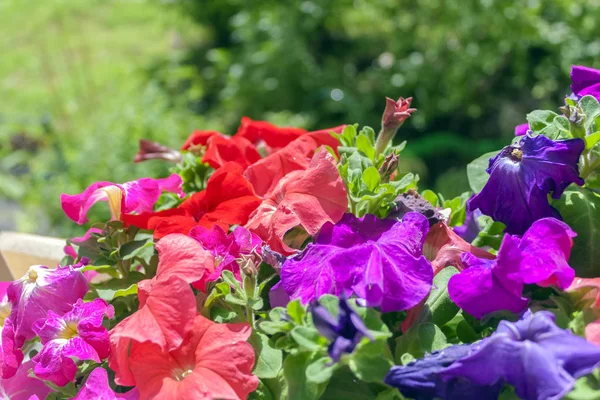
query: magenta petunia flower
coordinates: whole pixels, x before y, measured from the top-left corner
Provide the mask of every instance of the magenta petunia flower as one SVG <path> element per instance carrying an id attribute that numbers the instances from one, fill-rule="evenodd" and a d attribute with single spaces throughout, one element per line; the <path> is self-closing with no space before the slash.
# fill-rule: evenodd
<path id="1" fill-rule="evenodd" d="M 257 235 L 240 226 L 236 227 L 232 233 L 228 234 L 218 225 L 214 225 L 211 230 L 200 226 L 194 227 L 190 232 L 189 236 L 201 243 L 203 248 L 211 252 L 214 257 L 215 270 L 208 276 L 204 282 L 211 282 L 217 280 L 221 275 L 223 270 L 228 270 L 233 272 L 237 279 L 241 279 L 240 274 L 240 268 L 236 260 L 243 256 L 250 256 L 254 254 L 260 255 L 263 242 Z M 201 289 L 205 288 L 200 282 L 197 286 Z"/>
<path id="2" fill-rule="evenodd" d="M 72 400 L 89 400 L 93 399 L 110 400 L 137 400 L 139 397 L 139 391 L 135 388 L 125 393 L 115 393 L 109 385 L 108 380 L 108 372 L 103 368 L 99 367 L 94 369 L 90 374 L 85 383 L 76 396 Z"/>
<path id="3" fill-rule="evenodd" d="M 347 214 L 335 225 L 329 223 L 324 225 L 314 242 L 308 245 L 304 251 L 297 256 L 286 260 L 281 269 L 281 282 L 291 299 L 299 298 L 304 303 L 318 299 L 322 294 L 345 295 L 355 294 L 371 307 L 381 307 L 383 312 L 405 310 L 419 303 L 429 292 L 432 284 L 433 270 L 431 265 L 422 254 L 423 245 L 429 226 L 427 218 L 418 213 L 407 213 L 401 221 L 379 219 L 372 215 L 357 218 L 351 214 Z"/>
<path id="4" fill-rule="evenodd" d="M 490 175 L 489 179 L 482 191 L 469 199 L 467 204 L 470 211 L 479 208 L 481 212 L 506 225 L 506 232 L 513 234 L 523 234 L 535 220 L 547 217 L 559 217 L 558 212 L 549 204 L 548 193 L 557 200 L 572 182 L 581 186 L 584 182 L 578 171 L 578 160 L 585 146 L 583 139 L 574 139 L 554 141 L 542 135 L 533 137 L 526 135 L 520 140 L 519 144 L 506 146 L 498 155 L 490 159 L 487 171 Z"/>
<path id="5" fill-rule="evenodd" d="M 600 100 L 600 70 L 595 69 L 583 66 L 572 66 L 571 73 L 571 77 L 572 83 L 571 87 L 574 97 L 578 99 L 586 95 L 590 95 Z"/>
<path id="6" fill-rule="evenodd" d="M 448 286 L 450 298 L 466 312 L 478 318 L 495 311 L 506 310 L 516 313 L 523 311 L 527 305 L 527 299 L 521 296 L 525 284 L 536 284 L 540 286 L 555 286 L 564 290 L 573 282 L 575 271 L 567 264 L 575 234 L 567 224 L 553 218 L 547 218 L 536 221 L 521 239 L 517 236 L 505 234 L 497 258 L 493 260 L 478 258 L 469 252 L 462 255 L 462 263 L 467 268 L 450 279 Z"/>
<path id="7" fill-rule="evenodd" d="M 87 214 L 90 208 L 98 201 L 108 201 L 112 217 L 117 220 L 121 218 L 121 214 L 152 212 L 155 204 L 163 191 L 174 192 L 182 198 L 186 196 L 182 189 L 183 180 L 179 175 L 173 174 L 166 178 L 160 179 L 145 178 L 120 184 L 105 181 L 92 184 L 80 194 L 75 195 L 61 194 L 61 200 L 62 208 L 67 216 L 80 225 L 88 221 Z"/>
<path id="8" fill-rule="evenodd" d="M 61 316 L 50 310 L 46 318 L 38 320 L 34 326 L 34 330 L 41 340 L 44 348 L 32 359 L 35 363 L 34 372 L 39 378 L 48 380 L 59 386 L 63 386 L 74 379 L 77 369 L 74 359 L 81 360 L 92 360 L 98 363 L 109 356 L 110 350 L 109 335 L 107 329 L 101 325 L 105 315 L 109 318 L 114 317 L 114 309 L 103 300 L 99 298 L 85 304 L 80 298 L 70 311 Z"/>
<path id="9" fill-rule="evenodd" d="M 33 324 L 39 319 L 45 317 L 48 309 L 60 314 L 69 311 L 74 303 L 85 295 L 88 289 L 88 283 L 81 271 L 75 266 L 68 266 L 51 269 L 39 265 L 30 267 L 27 273 L 21 278 L 11 283 L 7 290 L 8 298 L 12 305 L 10 318 L 15 328 L 15 337 L 20 346 L 25 341 L 34 337 Z"/>
<path id="10" fill-rule="evenodd" d="M 522 136 L 526 135 L 529 130 L 529 125 L 528 123 L 524 123 L 524 124 L 517 125 L 515 128 L 515 136 Z"/>
<path id="11" fill-rule="evenodd" d="M 31 360 L 22 364 L 14 376 L 8 379 L 0 379 L 0 399 L 21 400 L 45 399 L 51 390 L 43 381 L 29 376 L 29 370 L 33 367 L 33 363 Z"/>

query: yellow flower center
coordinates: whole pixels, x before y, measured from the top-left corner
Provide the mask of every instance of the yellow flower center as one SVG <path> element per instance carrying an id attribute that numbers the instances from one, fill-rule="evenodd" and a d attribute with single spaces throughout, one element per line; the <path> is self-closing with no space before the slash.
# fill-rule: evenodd
<path id="1" fill-rule="evenodd" d="M 511 153 L 511 156 L 520 161 L 522 158 L 523 154 L 522 150 L 518 149 L 513 149 Z"/>
<path id="2" fill-rule="evenodd" d="M 7 302 L 5 303 L 0 303 L 0 327 L 3 327 L 5 321 L 11 313 L 11 303 Z"/>
<path id="3" fill-rule="evenodd" d="M 35 283 L 37 281 L 38 275 L 37 271 L 35 269 L 31 268 L 28 271 L 27 275 L 28 279 L 31 283 Z"/>
<path id="4" fill-rule="evenodd" d="M 58 333 L 58 338 L 67 339 L 71 339 L 77 336 L 78 335 L 77 324 L 76 322 L 66 322 L 68 323 L 64 324 L 63 328 L 59 334 Z"/>
<path id="5" fill-rule="evenodd" d="M 178 368 L 174 370 L 173 371 L 173 378 L 177 381 L 179 382 L 183 380 L 189 375 L 193 372 L 193 368 L 190 367 L 186 369 Z"/>
<path id="6" fill-rule="evenodd" d="M 109 208 L 111 212 L 112 218 L 119 221 L 121 214 L 121 204 L 123 193 L 119 187 L 115 186 L 108 186 L 100 189 L 105 192 L 107 196 L 108 200 Z"/>

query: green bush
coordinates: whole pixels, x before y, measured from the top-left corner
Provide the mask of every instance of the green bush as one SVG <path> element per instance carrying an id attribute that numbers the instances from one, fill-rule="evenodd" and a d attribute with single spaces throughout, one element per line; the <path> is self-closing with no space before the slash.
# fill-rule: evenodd
<path id="1" fill-rule="evenodd" d="M 466 187 L 465 170 L 459 167 L 484 152 L 498 148 L 509 140 L 515 124 L 523 122 L 529 109 L 552 107 L 570 90 L 568 72 L 572 63 L 600 67 L 600 1 L 538 0 L 516 1 L 482 0 L 313 0 L 301 1 L 251 0 L 93 1 L 81 2 L 7 0 L 1 5 L 0 18 L 4 33 L 0 39 L 0 175 L 1 194 L 22 204 L 18 217 L 18 229 L 63 235 L 72 234 L 79 228 L 63 217 L 58 197 L 61 192 L 77 193 L 95 180 L 123 181 L 145 175 L 167 173 L 161 163 L 131 164 L 140 137 L 155 139 L 176 148 L 192 129 L 208 128 L 234 132 L 242 114 L 280 124 L 316 128 L 356 122 L 377 127 L 385 97 L 414 96 L 415 113 L 399 134 L 409 141 L 403 160 L 430 185 L 452 196 Z"/>

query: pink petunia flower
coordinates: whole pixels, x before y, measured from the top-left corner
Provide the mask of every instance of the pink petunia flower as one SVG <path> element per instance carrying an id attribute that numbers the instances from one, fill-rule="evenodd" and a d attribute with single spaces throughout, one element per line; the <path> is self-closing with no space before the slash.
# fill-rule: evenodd
<path id="1" fill-rule="evenodd" d="M 102 324 L 105 315 L 111 319 L 114 315 L 114 308 L 101 299 L 96 299 L 85 304 L 80 298 L 73 306 L 72 310 L 61 316 L 50 310 L 45 319 L 38 320 L 34 326 L 34 330 L 41 340 L 44 348 L 32 359 L 36 364 L 34 370 L 35 374 L 42 379 L 48 380 L 59 386 L 63 386 L 74 379 L 77 369 L 74 359 L 83 360 L 92 360 L 99 363 L 109 355 L 110 350 L 108 330 Z"/>
<path id="2" fill-rule="evenodd" d="M 108 382 L 108 372 L 103 368 L 95 368 L 90 374 L 85 383 L 77 395 L 70 400 L 89 400 L 93 399 L 108 400 L 137 400 L 139 397 L 139 391 L 135 388 L 125 393 L 115 393 L 109 385 Z"/>
<path id="3" fill-rule="evenodd" d="M 182 198 L 186 195 L 182 190 L 183 179 L 178 175 L 173 174 L 166 178 L 160 179 L 145 178 L 120 184 L 105 181 L 92 184 L 80 194 L 75 195 L 61 194 L 61 200 L 62 208 L 67 216 L 80 225 L 88 221 L 87 214 L 90 208 L 98 201 L 108 201 L 112 217 L 115 221 L 121 219 L 122 214 L 140 213 L 153 211 L 153 207 L 163 191 L 174 192 Z"/>
<path id="4" fill-rule="evenodd" d="M 1 378 L 9 378 L 14 375 L 23 359 L 21 348 L 26 340 L 32 339 L 35 335 L 33 328 L 35 321 L 46 316 L 48 309 L 61 314 L 70 310 L 73 303 L 84 296 L 88 288 L 88 284 L 84 276 L 76 266 L 68 266 L 51 269 L 39 265 L 30 267 L 27 273 L 21 278 L 11 283 L 7 289 L 7 296 L 11 306 L 10 314 L 4 321 L 1 337 L 2 359 Z"/>
<path id="5" fill-rule="evenodd" d="M 0 399 L 22 400 L 45 399 L 47 395 L 51 392 L 50 388 L 42 381 L 35 378 L 29 377 L 29 370 L 33 367 L 33 363 L 31 360 L 22 364 L 15 375 L 8 379 L 0 379 Z"/>

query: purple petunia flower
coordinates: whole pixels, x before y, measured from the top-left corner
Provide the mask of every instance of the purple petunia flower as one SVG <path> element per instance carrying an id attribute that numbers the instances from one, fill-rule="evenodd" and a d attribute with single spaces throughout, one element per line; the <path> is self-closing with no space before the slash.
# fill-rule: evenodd
<path id="1" fill-rule="evenodd" d="M 137 400 L 139 397 L 139 391 L 135 388 L 125 393 L 115 393 L 109 385 L 108 380 L 108 372 L 103 368 L 100 367 L 93 370 L 90 374 L 85 383 L 76 396 L 71 400 L 88 400 L 92 399 L 113 400 Z"/>
<path id="2" fill-rule="evenodd" d="M 558 327 L 554 322 L 555 316 L 551 312 L 541 311 L 533 314 L 529 310 L 517 323 L 501 321 L 495 333 L 483 341 L 476 351 L 468 356 L 458 360 L 441 373 L 444 380 L 456 378 L 466 379 L 477 385 L 490 385 L 502 381 L 513 385 L 518 396 L 527 400 L 547 400 L 560 399 L 572 389 L 576 379 L 591 372 L 600 365 L 600 347 L 590 343 L 584 339 Z"/>
<path id="3" fill-rule="evenodd" d="M 398 388 L 404 395 L 418 399 L 426 399 L 441 398 L 449 400 L 468 399 L 496 399 L 504 383 L 514 386 L 518 396 L 526 400 L 556 400 L 561 398 L 572 389 L 576 379 L 589 373 L 600 365 L 600 347 L 589 343 L 584 339 L 556 326 L 552 312 L 542 311 L 532 314 L 528 310 L 518 322 L 501 321 L 495 333 L 491 336 L 471 345 L 455 345 L 404 366 L 393 366 L 384 380 L 387 384 Z"/>
<path id="4" fill-rule="evenodd" d="M 33 367 L 33 363 L 31 360 L 22 364 L 14 376 L 8 379 L 0 379 L 0 399 L 21 400 L 45 399 L 51 391 L 49 387 L 42 381 L 38 379 L 29 376 L 29 370 Z"/>
<path id="5" fill-rule="evenodd" d="M 600 100 L 600 70 L 595 69 L 583 66 L 572 66 L 571 73 L 571 79 L 572 81 L 571 88 L 573 92 L 573 97 L 577 100 L 586 95 L 590 95 Z"/>
<path id="6" fill-rule="evenodd" d="M 448 286 L 450 298 L 466 312 L 478 318 L 495 311 L 506 310 L 516 313 L 523 311 L 527 305 L 527 299 L 521 296 L 525 284 L 536 284 L 540 286 L 548 286 L 552 285 L 565 290 L 573 281 L 576 272 L 567 264 L 575 234 L 567 224 L 553 218 L 545 218 L 535 222 L 522 238 L 506 234 L 503 239 L 497 258 L 493 260 L 478 258 L 470 253 L 463 254 L 461 259 L 465 269 L 458 274 L 451 277 Z"/>
<path id="7" fill-rule="evenodd" d="M 81 193 L 76 195 L 61 194 L 61 205 L 66 215 L 80 225 L 88 221 L 87 214 L 90 208 L 98 201 L 108 201 L 112 217 L 115 221 L 121 219 L 121 214 L 140 213 L 153 211 L 153 207 L 163 191 L 174 192 L 182 198 L 186 196 L 182 189 L 183 180 L 179 175 L 173 174 L 166 178 L 160 179 L 145 178 L 120 184 L 105 181 L 92 184 Z"/>
<path id="8" fill-rule="evenodd" d="M 553 198 L 558 199 L 572 182 L 582 186 L 584 182 L 579 175 L 577 163 L 585 145 L 583 139 L 574 139 L 554 141 L 542 135 L 532 137 L 527 135 L 520 140 L 519 144 L 506 146 L 499 154 L 490 159 L 488 171 L 490 177 L 482 191 L 469 199 L 467 205 L 469 210 L 480 209 L 482 213 L 506 225 L 506 232 L 513 234 L 523 234 L 535 220 L 560 215 L 549 203 L 547 194 L 552 193 Z"/>
<path id="9" fill-rule="evenodd" d="M 441 374 L 453 363 L 474 353 L 481 347 L 481 342 L 473 344 L 453 345 L 442 350 L 434 352 L 422 358 L 403 366 L 393 366 L 385 377 L 385 383 L 399 389 L 404 396 L 419 400 L 431 400 L 440 398 L 447 400 L 471 400 L 496 399 L 505 382 L 499 382 L 487 386 L 477 385 L 465 379 L 443 379 Z"/>
<path id="10" fill-rule="evenodd" d="M 92 360 L 99 363 L 109 355 L 110 350 L 109 335 L 107 329 L 101 325 L 105 315 L 112 319 L 115 310 L 103 300 L 99 298 L 85 304 L 80 298 L 73 306 L 72 310 L 61 316 L 50 310 L 45 319 L 38 320 L 34 326 L 34 330 L 41 340 L 43 348 L 32 360 L 36 363 L 34 371 L 39 378 L 48 380 L 59 386 L 63 386 L 74 379 L 77 371 L 77 367 L 73 359 L 84 360 Z"/>
<path id="11" fill-rule="evenodd" d="M 320 305 L 318 301 L 314 302 L 310 307 L 314 324 L 318 331 L 322 335 L 331 342 L 328 348 L 328 353 L 334 362 L 338 362 L 343 353 L 352 353 L 363 337 L 373 340 L 372 336 L 369 332 L 363 321 L 349 305 L 346 299 L 342 297 L 339 300 L 339 313 L 336 319 L 325 306 Z"/>
<path id="12" fill-rule="evenodd" d="M 343 295 L 355 294 L 371 307 L 381 307 L 383 312 L 405 310 L 417 304 L 429 293 L 433 278 L 433 271 L 431 265 L 422 254 L 425 237 L 429 229 L 429 223 L 426 217 L 417 213 L 407 213 L 401 221 L 379 219 L 372 215 L 357 218 L 351 214 L 347 214 L 335 225 L 328 223 L 324 225 L 314 242 L 310 244 L 297 256 L 286 260 L 282 267 L 281 274 L 282 285 L 292 300 L 298 298 L 304 303 L 315 300 L 324 294 Z"/>
<path id="13" fill-rule="evenodd" d="M 466 217 L 463 225 L 453 227 L 454 232 L 458 234 L 462 238 L 466 241 L 470 243 L 477 237 L 481 230 L 478 220 L 482 213 L 479 209 L 473 210 L 466 210 Z"/>
<path id="14" fill-rule="evenodd" d="M 248 256 L 254 254 L 261 255 L 262 240 L 255 234 L 240 226 L 236 227 L 232 233 L 228 234 L 218 225 L 214 225 L 211 230 L 200 226 L 196 226 L 190 231 L 189 236 L 201 243 L 203 248 L 209 251 L 213 254 L 215 262 L 215 270 L 207 279 L 207 281 L 213 281 L 219 278 L 224 270 L 232 271 L 238 280 L 241 279 L 240 274 L 240 268 L 236 260 L 242 256 Z"/>

